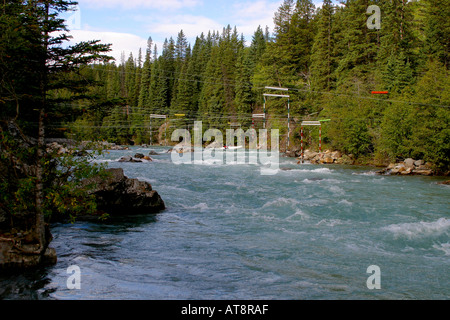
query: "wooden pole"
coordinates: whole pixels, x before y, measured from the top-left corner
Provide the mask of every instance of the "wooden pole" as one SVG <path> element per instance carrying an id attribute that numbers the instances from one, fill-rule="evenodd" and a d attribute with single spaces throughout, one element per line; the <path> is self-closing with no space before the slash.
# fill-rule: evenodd
<path id="1" fill-rule="evenodd" d="M 301 162 L 304 163 L 304 155 L 303 142 L 304 138 L 303 125 L 301 128 Z"/>

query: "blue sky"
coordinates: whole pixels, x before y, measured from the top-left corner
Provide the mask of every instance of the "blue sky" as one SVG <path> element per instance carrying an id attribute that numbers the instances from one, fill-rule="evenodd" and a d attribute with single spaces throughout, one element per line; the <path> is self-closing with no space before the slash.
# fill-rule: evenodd
<path id="1" fill-rule="evenodd" d="M 274 14 L 283 1 L 279 0 L 216 0 L 212 1 L 202 0 L 78 0 L 79 10 L 76 14 L 72 13 L 64 15 L 68 20 L 68 24 L 75 42 L 98 39 L 105 43 L 112 43 L 113 52 L 111 54 L 120 62 L 121 52 L 125 52 L 127 58 L 131 52 L 136 56 L 140 47 L 145 51 L 148 36 L 151 36 L 161 54 L 163 40 L 172 37 L 176 39 L 178 32 L 182 29 L 189 41 L 193 45 L 196 37 L 211 30 L 222 30 L 226 25 L 236 26 L 239 33 L 242 33 L 247 41 L 251 41 L 252 35 L 260 24 L 264 29 L 267 25 L 272 32 Z"/>

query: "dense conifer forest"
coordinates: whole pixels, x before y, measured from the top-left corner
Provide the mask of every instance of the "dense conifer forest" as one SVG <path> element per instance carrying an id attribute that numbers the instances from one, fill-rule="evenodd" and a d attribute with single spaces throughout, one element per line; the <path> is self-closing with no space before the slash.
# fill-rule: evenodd
<path id="1" fill-rule="evenodd" d="M 182 29 L 175 38 L 167 38 L 162 48 L 158 48 L 149 36 L 148 45 L 136 56 L 123 54 L 121 61 L 91 65 L 82 69 L 79 74 L 66 76 L 89 79 L 89 94 L 97 97 L 94 106 L 81 98 L 66 104 L 66 112 L 59 112 L 57 120 L 50 125 L 53 129 L 66 130 L 69 135 L 86 140 L 105 140 L 121 144 L 141 144 L 150 142 L 150 126 L 152 143 L 170 143 L 170 134 L 174 128 L 190 128 L 195 120 L 202 121 L 205 128 L 262 128 L 262 119 L 252 118 L 252 114 L 266 112 L 268 128 L 280 129 L 283 149 L 287 138 L 288 102 L 290 106 L 290 147 L 295 148 L 300 143 L 300 124 L 302 120 L 332 119 L 323 128 L 323 141 L 326 147 L 378 163 L 411 157 L 432 162 L 440 169 L 448 168 L 450 103 L 448 70 L 449 64 L 449 19 L 445 0 L 388 1 L 346 0 L 337 5 L 327 0 L 317 9 L 310 0 L 285 0 L 274 15 L 275 28 L 272 32 L 265 26 L 257 27 L 251 40 L 244 38 L 236 27 L 228 26 L 220 30 L 208 30 L 197 36 L 195 43 L 189 44 Z M 265 111 L 263 94 L 266 86 L 289 88 L 290 99 L 267 98 Z M 372 13 L 366 10 L 374 3 L 381 8 L 381 29 L 368 29 L 367 22 Z M 305 128 L 310 148 L 317 148 L 318 131 Z M 74 98 L 67 90 L 57 90 L 51 93 L 56 97 Z M 167 115 L 167 120 L 150 119 L 150 114 Z M 388 91 L 389 95 L 373 95 L 372 91 Z"/>

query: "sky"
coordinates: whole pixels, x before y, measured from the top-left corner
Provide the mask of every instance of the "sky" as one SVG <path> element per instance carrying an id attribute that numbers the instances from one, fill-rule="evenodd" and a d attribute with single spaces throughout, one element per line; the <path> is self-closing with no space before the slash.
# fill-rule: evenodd
<path id="1" fill-rule="evenodd" d="M 264 30 L 267 25 L 270 31 L 273 32 L 273 17 L 283 0 L 216 0 L 212 1 L 204 0 L 78 0 L 78 8 L 76 12 L 65 13 L 62 17 L 66 19 L 74 42 L 93 40 L 99 40 L 103 43 L 111 43 L 113 50 L 110 54 L 120 63 L 121 52 L 125 52 L 126 59 L 131 52 L 136 58 L 140 47 L 144 53 L 147 47 L 147 40 L 150 36 L 161 54 L 164 39 L 172 37 L 175 41 L 179 32 L 182 29 L 192 47 L 196 37 L 214 30 L 222 32 L 223 28 L 230 25 L 233 29 L 236 25 L 239 34 L 243 34 L 248 44 L 257 28 L 261 26 Z"/>

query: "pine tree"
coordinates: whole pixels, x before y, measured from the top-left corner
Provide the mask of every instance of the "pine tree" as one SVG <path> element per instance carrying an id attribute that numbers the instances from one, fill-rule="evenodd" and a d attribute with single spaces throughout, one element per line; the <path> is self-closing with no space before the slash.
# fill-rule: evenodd
<path id="1" fill-rule="evenodd" d="M 421 76 L 414 87 L 416 93 L 415 102 L 420 103 L 410 115 L 415 120 L 414 133 L 411 139 L 413 150 L 422 158 L 429 161 L 435 165 L 435 169 L 444 174 L 449 170 L 450 164 L 450 159 L 448 155 L 450 154 L 450 111 L 448 107 L 450 104 L 450 80 L 448 68 L 441 61 L 430 61 L 425 66 L 426 72 Z"/>
<path id="2" fill-rule="evenodd" d="M 161 112 L 163 114 L 168 114 L 173 95 L 176 76 L 175 71 L 175 43 L 172 37 L 168 41 L 166 38 L 163 48 L 162 54 L 160 58 L 159 65 L 160 71 L 160 76 L 158 80 L 160 83 L 159 87 L 158 100 L 162 102 L 160 106 Z"/>
<path id="3" fill-rule="evenodd" d="M 448 68 L 450 64 L 450 59 L 449 55 L 450 49 L 450 24 L 448 2 L 444 0 L 422 0 L 421 2 L 424 6 L 424 28 L 425 42 L 423 48 L 423 53 L 429 57 L 436 58 Z"/>
<path id="4" fill-rule="evenodd" d="M 285 0 L 275 15 L 274 21 L 275 25 L 273 41 L 269 42 L 257 71 L 254 77 L 255 85 L 259 86 L 270 85 L 285 86 L 298 86 L 304 84 L 309 84 L 310 78 L 309 70 L 310 60 L 309 56 L 312 48 L 315 28 L 313 18 L 314 6 L 310 0 L 299 0 L 295 3 L 291 0 Z"/>
<path id="5" fill-rule="evenodd" d="M 148 44 L 144 63 L 142 70 L 141 82 L 139 96 L 138 105 L 140 109 L 146 108 L 149 106 L 150 100 L 149 91 L 150 93 L 151 71 L 152 61 L 151 59 L 153 42 L 150 36 L 147 43 Z"/>
<path id="6" fill-rule="evenodd" d="M 221 63 L 220 61 L 221 57 L 221 53 L 218 46 L 212 47 L 211 56 L 207 64 L 204 76 L 204 81 L 199 101 L 199 118 L 205 123 L 213 127 L 220 128 L 220 119 L 222 116 L 225 104 L 225 98 L 222 80 Z"/>
<path id="7" fill-rule="evenodd" d="M 258 64 L 262 57 L 267 47 L 267 42 L 266 37 L 260 25 L 258 27 L 253 36 L 249 51 L 248 58 L 249 62 L 251 65 L 252 69 L 252 73 L 253 73 L 256 66 Z"/>
<path id="8" fill-rule="evenodd" d="M 237 115 L 239 120 L 243 126 L 249 125 L 250 116 L 249 116 L 252 112 L 254 102 L 254 98 L 252 88 L 251 78 L 253 73 L 254 63 L 254 55 L 253 57 L 251 49 L 241 48 L 239 51 L 238 56 L 236 62 L 236 90 L 235 103 L 237 107 Z"/>
<path id="9" fill-rule="evenodd" d="M 391 92 L 396 93 L 400 93 L 406 87 L 412 84 L 414 80 L 413 72 L 410 63 L 402 50 L 398 55 L 391 54 L 388 60 L 385 68 L 382 72 L 384 83 L 384 88 Z"/>
<path id="10" fill-rule="evenodd" d="M 135 70 L 135 87 L 133 93 L 131 102 L 132 106 L 138 106 L 139 98 L 141 89 L 142 73 L 142 63 L 143 65 L 142 56 L 142 51 L 143 50 L 139 49 L 138 57 L 135 63 L 136 67 Z"/>
<path id="11" fill-rule="evenodd" d="M 312 50 L 311 59 L 311 70 L 312 86 L 313 90 L 325 90 L 330 91 L 332 87 L 333 77 L 332 77 L 335 66 L 335 60 L 333 55 L 334 47 L 334 7 L 331 0 L 324 0 L 322 7 L 318 14 L 317 31 Z"/>
<path id="12" fill-rule="evenodd" d="M 124 97 L 127 99 L 127 103 L 131 106 L 133 104 L 136 84 L 136 67 L 134 58 L 132 53 L 130 53 L 129 57 L 124 67 L 125 71 L 124 72 L 125 81 L 124 79 L 125 89 L 125 93 Z"/>
<path id="13" fill-rule="evenodd" d="M 380 48 L 377 58 L 379 67 L 378 68 L 381 72 L 385 89 L 400 93 L 406 86 L 413 84 L 414 80 L 415 71 L 417 64 L 417 57 L 414 51 L 415 42 L 413 38 L 413 18 L 411 5 L 404 0 L 397 0 L 393 1 L 387 1 L 383 3 L 384 15 Z"/>
<path id="14" fill-rule="evenodd" d="M 161 68 L 161 64 L 162 58 L 160 57 L 152 62 L 152 68 L 151 73 L 150 96 L 150 113 L 161 113 L 165 111 L 167 90 L 166 85 L 165 78 Z"/>
<path id="15" fill-rule="evenodd" d="M 106 88 L 106 94 L 106 98 L 110 100 L 119 98 L 120 94 L 120 81 L 119 76 L 118 69 L 114 62 L 107 65 Z"/>
<path id="16" fill-rule="evenodd" d="M 186 81 L 187 76 L 186 74 L 188 61 L 190 57 L 190 47 L 182 29 L 178 34 L 176 43 L 175 48 L 175 67 L 173 89 L 171 104 L 170 106 L 171 110 L 171 115 L 177 114 L 180 107 L 178 99 L 180 99 L 179 95 L 185 95 L 179 92 L 184 91 L 180 88 L 181 82 Z M 184 96 L 182 100 L 185 100 Z"/>
<path id="17" fill-rule="evenodd" d="M 292 51 L 290 57 L 297 67 L 298 75 L 302 75 L 305 79 L 309 75 L 310 59 L 310 55 L 314 39 L 315 30 L 314 15 L 315 5 L 309 0 L 298 0 L 292 18 L 290 32 L 293 43 Z"/>
<path id="18" fill-rule="evenodd" d="M 209 57 L 211 48 L 203 34 L 201 36 L 196 38 L 196 41 L 192 51 L 192 54 L 187 67 L 186 76 L 189 80 L 184 82 L 183 91 L 185 97 L 189 100 L 183 104 L 183 110 L 187 117 L 191 119 L 196 118 L 198 113 L 200 93 L 204 84 L 204 74 Z"/>
<path id="19" fill-rule="evenodd" d="M 355 80 L 363 84 L 371 81 L 370 77 L 373 75 L 369 72 L 375 69 L 376 55 L 378 48 L 378 31 L 375 29 L 370 31 L 367 27 L 368 14 L 366 12 L 368 5 L 367 0 L 347 0 L 343 9 L 337 10 L 336 19 L 336 44 L 335 51 L 338 64 L 335 73 L 338 86 L 346 87 L 354 85 Z"/>

